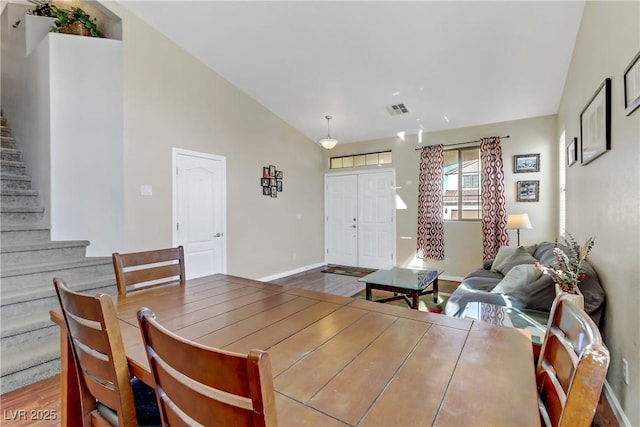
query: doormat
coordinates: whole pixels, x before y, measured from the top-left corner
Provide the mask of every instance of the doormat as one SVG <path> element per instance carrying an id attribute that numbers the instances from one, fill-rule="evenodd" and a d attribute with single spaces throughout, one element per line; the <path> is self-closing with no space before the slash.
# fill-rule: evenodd
<path id="1" fill-rule="evenodd" d="M 445 305 L 450 296 L 450 293 L 438 292 L 438 301 L 436 304 L 433 300 L 433 295 L 431 294 L 424 295 L 419 297 L 419 311 L 424 311 L 434 313 L 440 313 L 444 312 Z M 377 290 L 372 290 L 372 298 L 374 300 L 390 296 L 389 292 Z M 403 299 L 384 303 L 387 304 L 397 305 L 411 309 Z M 366 291 L 362 290 L 351 297 L 355 298 L 366 299 Z"/>
<path id="2" fill-rule="evenodd" d="M 375 269 L 362 268 L 346 266 L 338 265 L 329 265 L 327 268 L 321 271 L 323 273 L 330 273 L 358 277 L 363 277 L 367 275 L 376 271 Z"/>

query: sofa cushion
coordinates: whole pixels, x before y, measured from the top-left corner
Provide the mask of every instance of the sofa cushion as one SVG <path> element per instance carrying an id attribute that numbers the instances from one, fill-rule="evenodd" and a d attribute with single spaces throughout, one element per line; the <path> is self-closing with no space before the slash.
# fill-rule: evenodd
<path id="1" fill-rule="evenodd" d="M 518 265 L 525 264 L 535 264 L 536 259 L 526 251 L 524 247 L 517 247 L 514 252 L 510 255 L 503 261 L 499 262 L 494 262 L 492 270 L 502 273 L 503 275 L 507 275 L 510 270 L 514 267 Z"/>
<path id="2" fill-rule="evenodd" d="M 508 246 L 501 246 L 498 251 L 498 252 L 493 260 L 491 267 L 491 271 L 497 272 L 499 271 L 495 268 L 503 263 L 519 248 L 515 246 L 512 247 Z"/>
<path id="3" fill-rule="evenodd" d="M 498 293 L 510 293 L 525 288 L 532 283 L 542 275 L 542 271 L 532 264 L 521 264 L 513 267 L 497 285 L 491 292 Z"/>

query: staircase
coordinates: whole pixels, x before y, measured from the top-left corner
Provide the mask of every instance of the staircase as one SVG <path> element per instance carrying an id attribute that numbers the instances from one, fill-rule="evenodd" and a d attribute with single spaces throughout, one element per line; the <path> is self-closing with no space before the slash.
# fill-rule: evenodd
<path id="1" fill-rule="evenodd" d="M 53 277 L 61 277 L 76 291 L 94 294 L 100 292 L 115 294 L 116 290 L 112 263 L 110 257 L 86 258 L 87 241 L 51 241 L 49 227 L 43 222 L 44 208 L 38 205 L 38 193 L 31 188 L 31 179 L 26 173 L 26 168 L 4 116 L 0 113 L 1 143 L 0 176 L 0 338 L 0 392 L 4 393 L 60 373 L 59 350 L 59 328 L 49 320 L 49 310 L 59 306 L 52 282 Z"/>

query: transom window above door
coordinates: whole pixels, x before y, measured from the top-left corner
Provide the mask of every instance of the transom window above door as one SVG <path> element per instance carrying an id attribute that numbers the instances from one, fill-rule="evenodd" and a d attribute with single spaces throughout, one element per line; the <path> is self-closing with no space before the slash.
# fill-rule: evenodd
<path id="1" fill-rule="evenodd" d="M 336 169 L 356 167 L 387 164 L 392 164 L 392 150 L 379 152 L 358 154 L 354 155 L 334 157 L 330 158 L 330 169 Z"/>

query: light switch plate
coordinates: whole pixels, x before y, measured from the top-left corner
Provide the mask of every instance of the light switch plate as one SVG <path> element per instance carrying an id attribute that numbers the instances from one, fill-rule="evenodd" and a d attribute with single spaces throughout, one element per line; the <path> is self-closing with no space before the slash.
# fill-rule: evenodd
<path id="1" fill-rule="evenodd" d="M 151 185 L 147 185 L 143 184 L 142 186 L 141 184 L 140 191 L 141 195 L 146 196 L 151 196 L 153 191 Z"/>

